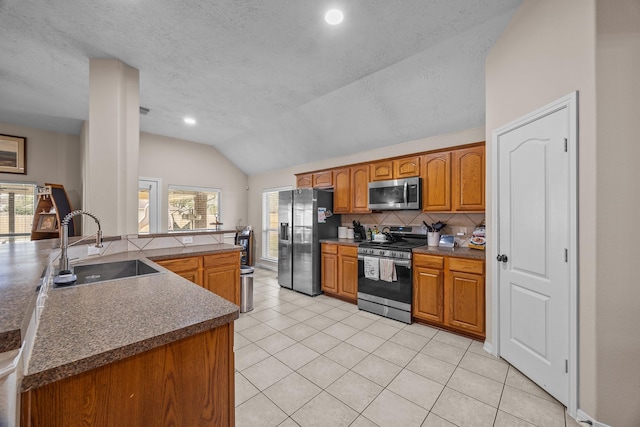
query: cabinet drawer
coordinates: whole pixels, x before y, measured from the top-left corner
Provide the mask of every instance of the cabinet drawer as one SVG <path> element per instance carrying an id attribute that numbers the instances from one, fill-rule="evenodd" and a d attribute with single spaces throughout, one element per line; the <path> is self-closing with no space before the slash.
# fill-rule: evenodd
<path id="1" fill-rule="evenodd" d="M 353 246 L 339 245 L 338 247 L 338 251 L 339 255 L 357 257 L 357 247 Z"/>
<path id="2" fill-rule="evenodd" d="M 453 271 L 457 271 L 475 274 L 484 274 L 484 261 L 474 260 L 459 258 L 449 258 L 449 270 Z"/>
<path id="3" fill-rule="evenodd" d="M 330 244 L 324 243 L 321 245 L 321 249 L 322 253 L 335 254 L 339 253 L 338 252 L 338 245 L 336 244 Z"/>
<path id="4" fill-rule="evenodd" d="M 156 263 L 165 268 L 173 272 L 179 272 L 197 270 L 199 267 L 201 257 L 189 257 L 187 258 L 182 258 L 166 260 L 156 261 Z"/>
<path id="5" fill-rule="evenodd" d="M 425 267 L 427 268 L 444 269 L 444 257 L 440 256 L 429 255 L 419 254 L 414 254 L 414 264 L 417 266 Z"/>
<path id="6" fill-rule="evenodd" d="M 240 252 L 230 252 L 228 253 L 224 253 L 204 256 L 204 267 L 206 268 L 223 266 L 239 264 L 240 260 Z"/>

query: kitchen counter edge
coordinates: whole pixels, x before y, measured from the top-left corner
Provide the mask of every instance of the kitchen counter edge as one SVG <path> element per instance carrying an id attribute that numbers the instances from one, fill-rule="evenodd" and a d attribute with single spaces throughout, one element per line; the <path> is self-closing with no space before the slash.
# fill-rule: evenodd
<path id="1" fill-rule="evenodd" d="M 435 247 L 424 246 L 411 249 L 414 254 L 422 254 L 437 255 L 483 260 L 487 259 L 485 251 L 462 247 L 451 248 Z M 338 244 L 357 247 L 361 243 L 352 239 L 329 238 L 327 239 L 320 239 L 320 243 Z"/>

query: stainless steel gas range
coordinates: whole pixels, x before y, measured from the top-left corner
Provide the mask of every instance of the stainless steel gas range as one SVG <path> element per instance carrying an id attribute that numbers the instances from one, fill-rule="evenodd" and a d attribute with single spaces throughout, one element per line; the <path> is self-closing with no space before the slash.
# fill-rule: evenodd
<path id="1" fill-rule="evenodd" d="M 368 241 L 360 243 L 358 250 L 358 308 L 364 310 L 406 323 L 411 323 L 412 299 L 412 249 L 427 245 L 426 234 L 411 234 L 412 227 L 391 227 L 391 231 L 387 235 L 389 240 L 385 242 Z"/>

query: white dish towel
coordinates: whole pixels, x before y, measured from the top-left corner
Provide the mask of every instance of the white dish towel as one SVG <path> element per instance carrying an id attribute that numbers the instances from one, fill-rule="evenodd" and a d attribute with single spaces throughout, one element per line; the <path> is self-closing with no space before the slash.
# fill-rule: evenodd
<path id="1" fill-rule="evenodd" d="M 380 279 L 384 281 L 390 282 L 397 281 L 397 275 L 394 261 L 392 259 L 380 258 L 380 264 L 379 268 L 380 272 Z"/>
<path id="2" fill-rule="evenodd" d="M 364 270 L 365 278 L 373 280 L 379 280 L 379 259 L 374 257 L 368 257 L 364 256 Z"/>

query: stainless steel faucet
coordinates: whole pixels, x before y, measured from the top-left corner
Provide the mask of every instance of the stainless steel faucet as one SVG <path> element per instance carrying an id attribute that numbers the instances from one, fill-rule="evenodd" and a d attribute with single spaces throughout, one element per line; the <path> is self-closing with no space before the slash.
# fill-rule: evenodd
<path id="1" fill-rule="evenodd" d="M 61 251 L 59 265 L 59 273 L 54 279 L 54 283 L 70 283 L 75 281 L 76 279 L 69 269 L 68 249 L 69 245 L 68 238 L 68 225 L 72 218 L 79 215 L 86 215 L 94 219 L 98 227 L 98 231 L 96 233 L 96 240 L 95 247 L 100 248 L 102 247 L 102 234 L 101 225 L 99 219 L 92 213 L 80 210 L 75 210 L 66 215 L 63 219 L 61 225 L 62 225 L 60 233 L 60 247 Z M 85 239 L 81 239 L 78 243 Z"/>

